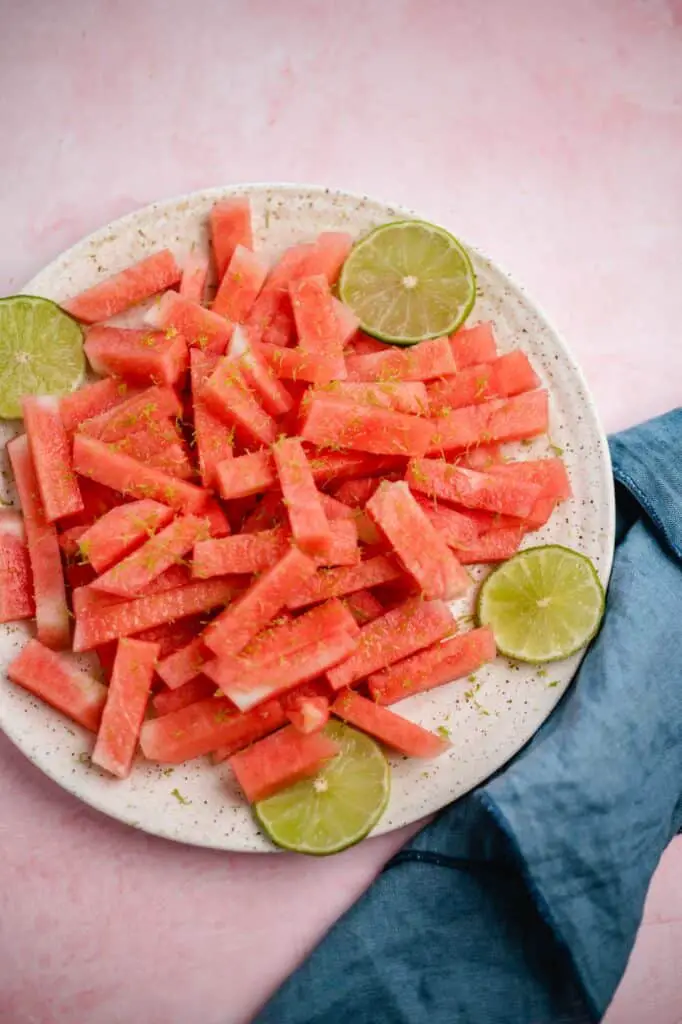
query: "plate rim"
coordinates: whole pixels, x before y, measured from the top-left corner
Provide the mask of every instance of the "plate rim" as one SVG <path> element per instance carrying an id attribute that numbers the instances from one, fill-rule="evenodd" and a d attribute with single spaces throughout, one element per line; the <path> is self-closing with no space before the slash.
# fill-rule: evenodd
<path id="1" fill-rule="evenodd" d="M 251 181 L 209 187 L 154 200 L 98 227 L 58 254 L 40 269 L 16 294 L 33 295 L 34 282 L 45 272 L 80 248 L 85 248 L 102 235 L 123 229 L 147 210 L 158 208 L 171 208 L 182 203 L 231 195 L 272 191 L 305 193 L 348 200 L 357 203 L 367 202 L 382 207 L 391 216 L 425 219 L 433 223 L 441 223 L 404 205 L 340 187 L 289 181 Z M 566 339 L 540 304 L 531 296 L 507 267 L 454 232 L 458 240 L 504 279 L 549 330 L 562 349 L 563 355 L 578 383 L 595 426 L 604 477 L 608 480 L 606 516 L 607 536 L 604 541 L 603 562 L 599 575 L 606 592 L 611 574 L 615 549 L 615 493 L 609 444 L 598 407 L 583 371 Z M 216 836 L 216 842 L 207 841 L 205 837 L 194 839 L 174 834 L 162 826 L 148 826 L 140 821 L 134 821 L 118 813 L 99 798 L 99 794 L 84 794 L 75 786 L 71 785 L 71 776 L 54 769 L 48 758 L 39 758 L 22 746 L 18 737 L 7 731 L 4 723 L 0 722 L 3 733 L 28 760 L 53 782 L 73 797 L 114 821 L 150 835 L 184 845 L 224 852 L 255 853 L 283 853 L 276 847 L 247 848 L 229 843 L 233 836 Z M 587 650 L 581 655 L 564 690 L 559 690 L 555 704 L 539 724 L 507 758 L 495 768 L 487 767 L 483 775 L 466 790 L 452 799 L 462 799 L 498 772 L 505 770 L 512 760 L 524 749 L 555 711 L 557 705 L 573 684 Z M 368 838 L 374 838 L 407 826 L 408 822 L 383 828 L 380 821 Z M 438 809 L 411 820 L 411 824 L 423 821 Z M 450 232 L 447 222 L 443 227 Z M 440 804 L 440 809 L 450 804 Z"/>

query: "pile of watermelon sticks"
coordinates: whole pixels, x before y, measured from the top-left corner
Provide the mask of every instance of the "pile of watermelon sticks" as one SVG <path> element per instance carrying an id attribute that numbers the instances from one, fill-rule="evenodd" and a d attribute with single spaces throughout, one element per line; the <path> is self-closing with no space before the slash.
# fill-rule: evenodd
<path id="1" fill-rule="evenodd" d="M 434 757 L 446 749 L 449 740 L 396 714 L 387 705 L 471 673 L 496 655 L 489 629 L 459 632 L 449 604 L 473 587 L 466 564 L 499 562 L 514 554 L 526 534 L 541 527 L 572 492 L 561 458 L 510 461 L 499 446 L 544 434 L 548 427 L 548 395 L 522 350 L 498 354 L 491 324 L 481 323 L 407 349 L 386 347 L 358 329 L 358 321 L 332 290 L 353 240 L 342 232 L 329 232 L 286 251 L 272 268 L 254 251 L 249 201 L 238 197 L 217 203 L 210 216 L 211 258 L 193 252 L 180 267 L 170 250 L 158 251 L 62 304 L 85 326 L 87 360 L 101 379 L 63 397 L 26 397 L 23 407 L 25 432 L 6 445 L 22 510 L 0 513 L 0 621 L 35 618 L 37 638 L 28 641 L 8 669 L 9 677 L 96 735 L 92 762 L 118 777 L 128 776 L 139 743 L 144 758 L 171 765 L 204 755 L 229 761 L 248 800 L 256 801 L 318 770 L 339 748 L 322 730 L 332 713 L 407 756 Z M 135 328 L 106 322 L 135 306 L 141 311 Z M 76 654 L 96 651 L 103 672 L 84 669 Z M 218 280 L 209 304 L 207 277 Z"/>

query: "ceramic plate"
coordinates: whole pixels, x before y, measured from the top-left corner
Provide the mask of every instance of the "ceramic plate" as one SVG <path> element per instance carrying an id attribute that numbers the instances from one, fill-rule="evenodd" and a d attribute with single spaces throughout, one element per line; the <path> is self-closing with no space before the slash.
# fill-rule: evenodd
<path id="1" fill-rule="evenodd" d="M 118 782 L 88 764 L 93 737 L 6 680 L 4 670 L 30 632 L 23 625 L 0 628 L 0 726 L 25 755 L 62 787 L 102 812 L 145 831 L 177 841 L 228 850 L 267 851 L 273 847 L 258 830 L 225 765 L 215 768 L 205 758 L 171 769 L 138 761 L 129 779 Z M 452 734 L 451 752 L 430 763 L 393 757 L 392 799 L 375 833 L 387 832 L 433 812 L 473 788 L 509 760 L 543 723 L 568 687 L 579 663 L 579 656 L 549 667 L 546 673 L 499 657 L 470 680 L 457 681 L 400 703 L 399 713 L 430 729 L 445 724 Z M 501 352 L 520 346 L 527 353 L 551 395 L 551 439 L 542 438 L 529 447 L 507 446 L 522 458 L 552 454 L 552 445 L 563 450 L 575 495 L 528 544 L 554 542 L 574 547 L 593 559 L 605 585 L 613 558 L 614 502 L 607 444 L 584 379 L 565 345 L 528 297 L 491 260 L 471 249 L 478 280 L 478 298 L 469 322 L 492 319 Z M 207 246 L 207 216 L 213 203 L 224 195 L 248 193 L 252 203 L 256 249 L 273 258 L 292 243 L 311 240 L 322 230 L 341 229 L 358 237 L 382 222 L 415 214 L 363 197 L 313 187 L 256 185 L 204 191 L 149 206 L 105 227 L 63 254 L 26 285 L 25 292 L 61 301 L 161 247 L 169 246 L 181 261 L 193 245 Z M 466 615 L 472 608 L 458 602 L 456 613 Z M 6 497 L 13 498 L 9 476 L 5 472 Z M 20 424 L 3 427 L 5 441 Z M 126 315 L 130 324 L 140 319 L 140 311 Z"/>

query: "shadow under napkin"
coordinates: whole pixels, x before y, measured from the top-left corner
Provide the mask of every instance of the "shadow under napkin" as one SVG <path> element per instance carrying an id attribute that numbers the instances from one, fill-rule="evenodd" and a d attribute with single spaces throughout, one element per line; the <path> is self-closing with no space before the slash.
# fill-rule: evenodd
<path id="1" fill-rule="evenodd" d="M 682 409 L 613 437 L 611 447 L 618 498 L 617 546 L 604 623 L 567 695 L 533 740 L 497 777 L 446 809 L 389 862 L 365 895 L 352 907 L 258 1016 L 255 1024 L 425 1024 L 574 1024 L 601 1019 L 626 966 L 640 920 L 649 882 L 662 853 L 682 821 Z"/>

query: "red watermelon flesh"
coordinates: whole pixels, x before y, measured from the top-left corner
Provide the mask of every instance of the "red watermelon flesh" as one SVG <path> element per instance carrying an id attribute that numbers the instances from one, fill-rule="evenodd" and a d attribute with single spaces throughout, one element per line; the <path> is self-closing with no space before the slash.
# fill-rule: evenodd
<path id="1" fill-rule="evenodd" d="M 450 547 L 465 548 L 475 543 L 480 532 L 476 523 L 470 516 L 458 511 L 435 499 L 429 499 L 417 492 L 414 497 L 427 516 L 432 525 Z"/>
<path id="2" fill-rule="evenodd" d="M 235 676 L 231 662 L 218 659 L 207 664 L 204 671 L 242 711 L 247 711 L 269 699 L 277 697 L 301 683 L 308 682 L 347 659 L 356 649 L 356 639 L 344 630 L 330 633 L 322 640 L 318 640 L 298 650 L 281 664 L 269 662 Z"/>
<path id="3" fill-rule="evenodd" d="M 549 421 L 548 394 L 543 390 L 537 390 L 506 399 L 496 399 L 454 410 L 445 417 L 433 419 L 433 433 L 429 453 L 439 454 L 452 450 L 465 450 L 477 445 L 522 440 L 547 432 Z"/>
<path id="4" fill-rule="evenodd" d="M 63 425 L 59 409 L 59 399 L 55 396 L 26 397 L 22 402 L 23 417 L 45 517 L 48 523 L 75 514 L 83 509 L 83 501 L 72 466 L 70 443 Z"/>
<path id="5" fill-rule="evenodd" d="M 206 352 L 224 353 L 232 333 L 233 327 L 226 319 L 173 291 L 164 294 L 145 316 L 145 320 L 150 327 L 162 330 L 171 338 L 178 334 L 182 335 L 188 344 Z"/>
<path id="6" fill-rule="evenodd" d="M 569 499 L 572 495 L 572 490 L 564 463 L 559 457 L 542 459 L 513 462 L 491 467 L 489 472 L 504 479 L 515 481 L 521 481 L 536 484 L 541 488 L 539 497 L 562 501 Z"/>
<path id="7" fill-rule="evenodd" d="M 240 714 L 225 698 L 208 698 L 144 723 L 141 730 L 140 743 L 144 755 L 147 759 L 164 763 L 176 764 L 226 748 L 229 752 L 226 756 L 248 746 L 283 725 L 286 719 L 278 702 L 272 701 L 247 715 Z"/>
<path id="8" fill-rule="evenodd" d="M 213 697 L 217 691 L 215 684 L 209 679 L 203 675 L 199 675 L 175 689 L 165 689 L 156 694 L 152 699 L 152 704 L 157 716 L 162 716 L 182 709 L 190 705 Z"/>
<path id="9" fill-rule="evenodd" d="M 453 546 L 453 550 L 462 564 L 492 563 L 506 560 L 516 553 L 527 530 L 522 526 L 494 529 L 479 536 L 476 541 L 464 548 Z"/>
<path id="10" fill-rule="evenodd" d="M 279 669 L 299 652 L 307 649 L 324 637 L 343 632 L 352 638 L 358 636 L 359 628 L 352 615 L 340 601 L 333 599 L 294 619 L 287 615 L 281 615 L 251 641 L 239 655 L 220 659 L 219 666 L 215 667 L 216 678 L 220 678 L 221 682 L 238 684 L 250 673 L 272 668 Z"/>
<path id="11" fill-rule="evenodd" d="M 135 498 L 152 498 L 180 512 L 196 512 L 202 509 L 208 498 L 208 493 L 196 486 L 140 462 L 124 454 L 113 451 L 105 444 L 93 438 L 78 434 L 74 439 L 73 456 L 74 470 L 82 476 L 96 481 Z"/>
<path id="12" fill-rule="evenodd" d="M 234 425 L 246 433 L 249 439 L 259 445 L 268 445 L 273 443 L 278 433 L 276 423 L 265 411 L 254 396 L 245 379 L 238 360 L 227 356 L 219 362 L 211 375 L 205 382 L 202 394 L 209 409 L 219 418 L 229 425 Z"/>
<path id="13" fill-rule="evenodd" d="M 79 545 L 82 556 L 88 560 L 98 574 L 104 572 L 138 547 L 152 534 L 169 523 L 173 515 L 172 510 L 163 504 L 146 498 L 111 509 L 83 532 L 79 538 Z"/>
<path id="14" fill-rule="evenodd" d="M 450 345 L 447 338 L 436 338 L 408 348 L 387 347 L 385 351 L 366 355 L 350 355 L 347 360 L 348 378 L 353 381 L 372 381 L 388 383 L 402 381 L 427 381 L 455 373 L 457 368 L 454 361 Z"/>
<path id="15" fill-rule="evenodd" d="M 164 623 L 136 634 L 135 638 L 146 642 L 158 644 L 158 659 L 165 658 L 176 652 L 193 639 L 202 627 L 203 616 L 199 614 L 185 618 L 179 622 Z"/>
<path id="16" fill-rule="evenodd" d="M 324 492 L 320 492 L 320 499 L 326 516 L 330 523 L 342 519 L 352 521 L 355 519 L 354 511 L 345 504 L 334 497 Z"/>
<path id="17" fill-rule="evenodd" d="M 124 778 L 129 775 L 150 691 L 158 649 L 158 644 L 126 638 L 119 641 L 104 709 L 92 758 L 92 762 L 119 778 Z"/>
<path id="18" fill-rule="evenodd" d="M 110 377 L 103 379 L 64 396 L 60 399 L 59 410 L 64 428 L 69 435 L 85 421 L 108 411 L 119 405 L 130 397 L 131 391 L 126 382 Z"/>
<path id="19" fill-rule="evenodd" d="M 295 438 L 287 438 L 278 441 L 271 447 L 287 513 L 294 540 L 302 550 L 311 555 L 322 558 L 327 555 L 332 541 L 331 528 L 324 511 L 307 456 L 299 440 Z"/>
<path id="20" fill-rule="evenodd" d="M 334 597 L 342 597 L 360 590 L 399 580 L 404 574 L 394 559 L 380 555 L 361 562 L 355 566 L 327 569 L 318 573 L 310 579 L 299 584 L 287 601 L 287 607 L 293 610 Z"/>
<path id="21" fill-rule="evenodd" d="M 340 334 L 341 343 L 343 348 L 351 344 L 357 333 L 359 325 L 359 319 L 355 313 L 346 305 L 333 295 L 332 298 L 332 304 L 336 317 Z"/>
<path id="22" fill-rule="evenodd" d="M 287 526 L 280 525 L 269 530 L 250 533 L 242 533 L 224 538 L 199 541 L 194 548 L 192 564 L 193 577 L 200 579 L 229 574 L 247 574 L 261 572 L 275 564 L 292 547 L 292 534 Z M 353 522 L 337 520 L 330 524 L 330 541 L 324 557 L 317 559 L 318 564 L 333 565 L 355 565 L 361 560 L 357 542 L 357 531 Z"/>
<path id="23" fill-rule="evenodd" d="M 437 416 L 447 415 L 451 410 L 493 399 L 511 396 L 535 389 L 540 382 L 525 353 L 517 350 L 502 356 L 491 363 L 472 366 L 461 370 L 452 377 L 447 377 L 431 383 L 428 390 L 433 414 Z"/>
<path id="24" fill-rule="evenodd" d="M 103 573 L 91 585 L 94 590 L 125 598 L 133 598 L 142 592 L 149 584 L 172 566 L 181 562 L 184 556 L 190 552 L 196 542 L 208 537 L 208 524 L 206 520 L 192 515 L 177 518 L 152 536 L 136 550 Z"/>
<path id="25" fill-rule="evenodd" d="M 305 419 L 301 431 L 302 438 L 319 446 L 339 446 L 369 453 L 401 456 L 420 455 L 425 453 L 431 443 L 433 429 L 429 421 L 421 417 L 408 415 L 390 410 L 367 407 L 327 394 L 315 397 L 306 407 Z"/>
<path id="26" fill-rule="evenodd" d="M 402 481 L 392 483 L 384 481 L 367 504 L 366 509 L 373 521 L 390 544 L 406 571 L 413 577 L 428 600 L 452 600 L 462 596 L 470 588 L 471 580 L 440 534 L 432 524 L 428 516 L 412 495 L 406 483 Z"/>
<path id="27" fill-rule="evenodd" d="M 451 745 L 447 739 L 429 731 L 362 696 L 349 689 L 339 693 L 331 707 L 332 713 L 367 733 L 392 748 L 407 756 L 426 758 L 435 757 L 443 753 Z"/>
<path id="28" fill-rule="evenodd" d="M 340 397 L 366 405 L 389 409 L 409 414 L 429 416 L 429 398 L 424 382 L 382 382 L 368 383 L 352 381 L 336 381 L 331 384 L 320 388 L 321 391 L 328 391 Z M 317 391 L 311 390 L 310 397 L 314 397 Z"/>
<path id="29" fill-rule="evenodd" d="M 273 311 L 260 335 L 254 337 L 255 341 L 265 344 L 280 347 L 288 347 L 294 339 L 295 327 L 290 301 L 287 293 L 283 293 L 274 304 Z"/>
<path id="30" fill-rule="evenodd" d="M 234 581 L 218 579 L 191 583 L 163 592 L 140 597 L 131 601 L 117 601 L 113 604 L 88 609 L 83 615 L 77 617 L 73 646 L 74 651 L 88 650 L 114 639 L 137 634 L 161 624 L 204 612 L 223 606 L 233 598 L 238 589 Z"/>
<path id="31" fill-rule="evenodd" d="M 492 631 L 486 627 L 470 631 L 432 646 L 375 674 L 370 675 L 368 683 L 371 697 L 379 704 L 391 704 L 413 694 L 434 688 L 450 681 L 467 676 L 495 657 L 496 649 Z"/>
<path id="32" fill-rule="evenodd" d="M 219 491 L 224 500 L 236 499 L 258 494 L 268 490 L 275 485 L 276 479 L 274 461 L 269 451 L 260 451 L 219 462 L 216 467 L 216 473 Z"/>
<path id="33" fill-rule="evenodd" d="M 84 347 L 89 363 L 96 373 L 121 377 L 134 383 L 143 384 L 152 383 L 167 386 L 175 385 L 187 370 L 188 364 L 187 345 L 182 335 L 178 334 L 168 337 L 165 332 L 149 330 L 135 330 L 102 326 L 95 326 L 88 331 Z"/>
<path id="34" fill-rule="evenodd" d="M 190 352 L 191 368 L 191 384 L 193 411 L 194 441 L 198 458 L 202 481 L 205 487 L 215 487 L 217 483 L 217 465 L 224 460 L 232 458 L 234 439 L 234 427 L 227 424 L 213 413 L 206 403 L 203 391 L 204 385 L 215 369 L 219 360 L 219 356 L 201 352 L 195 348 Z"/>
<path id="35" fill-rule="evenodd" d="M 60 532 L 58 536 L 59 547 L 68 559 L 72 559 L 79 554 L 79 543 L 80 538 L 87 530 L 87 526 L 74 526 Z"/>
<path id="36" fill-rule="evenodd" d="M 0 622 L 4 623 L 32 617 L 35 613 L 35 603 L 33 595 L 33 585 L 30 562 L 23 520 L 20 514 L 11 510 L 0 510 Z"/>
<path id="37" fill-rule="evenodd" d="M 57 533 L 54 525 L 47 522 L 40 499 L 37 479 L 26 435 L 21 435 L 8 443 L 7 449 L 23 514 L 33 581 L 38 639 L 46 646 L 56 649 L 66 648 L 69 644 L 70 632 L 69 614 Z"/>
<path id="38" fill-rule="evenodd" d="M 288 344 L 293 332 L 293 314 L 288 295 L 288 283 L 300 275 L 305 264 L 305 260 L 313 248 L 309 243 L 289 248 L 271 270 L 261 291 L 247 319 L 247 330 L 250 338 L 256 342 L 270 341 L 269 335 L 275 335 L 271 343 L 278 344 Z"/>
<path id="39" fill-rule="evenodd" d="M 435 459 L 414 459 L 408 465 L 406 480 L 411 488 L 424 494 L 473 509 L 480 509 L 522 518 L 530 514 L 536 501 L 541 495 L 541 485 L 523 480 L 511 479 L 490 473 L 482 473 Z"/>
<path id="40" fill-rule="evenodd" d="M 245 380 L 255 393 L 266 412 L 275 417 L 281 416 L 291 411 L 294 405 L 293 399 L 287 390 L 279 381 L 264 357 L 250 341 L 244 329 L 237 324 L 228 347 L 228 355 L 238 360 L 240 369 Z"/>
<path id="41" fill-rule="evenodd" d="M 303 381 L 315 384 L 327 384 L 335 380 L 345 379 L 347 375 L 345 362 L 342 355 L 332 355 L 327 352 L 316 353 L 302 350 L 298 348 L 286 348 L 274 345 L 260 344 L 259 349 L 273 371 L 278 377 L 286 380 Z"/>
<path id="42" fill-rule="evenodd" d="M 470 366 L 492 362 L 497 356 L 497 351 L 492 324 L 484 321 L 469 328 L 461 328 L 448 339 L 458 372 Z"/>
<path id="43" fill-rule="evenodd" d="M 479 471 L 487 471 L 493 466 L 504 463 L 505 459 L 498 444 L 482 444 L 464 451 L 464 452 L 445 453 L 446 460 L 455 464 Z"/>
<path id="44" fill-rule="evenodd" d="M 250 203 L 248 197 L 233 197 L 218 201 L 213 207 L 210 214 L 210 233 L 218 280 L 221 281 L 237 247 L 242 246 L 248 249 L 253 249 L 253 240 Z"/>
<path id="45" fill-rule="evenodd" d="M 77 319 L 87 323 L 95 323 L 109 319 L 148 298 L 173 286 L 180 280 L 181 272 L 172 254 L 167 248 L 147 257 L 130 267 L 90 288 L 62 304 L 63 308 Z"/>
<path id="46" fill-rule="evenodd" d="M 281 525 L 286 521 L 286 511 L 282 501 L 281 493 L 276 490 L 269 490 L 262 498 L 256 507 L 246 517 L 241 525 L 241 534 L 246 535 L 268 530 Z"/>
<path id="47" fill-rule="evenodd" d="M 185 480 L 192 480 L 195 476 L 195 471 L 185 447 L 174 428 L 164 431 L 150 431 L 146 430 L 130 433 L 127 437 L 108 445 L 110 450 L 127 455 L 151 468 L 157 469 L 170 476 Z M 164 439 L 164 434 L 171 436 L 174 440 Z"/>
<path id="48" fill-rule="evenodd" d="M 235 248 L 227 268 L 222 278 L 212 306 L 212 311 L 235 323 L 241 323 L 246 320 L 266 279 L 268 267 L 266 261 L 239 243 Z"/>
<path id="49" fill-rule="evenodd" d="M 211 497 L 202 511 L 202 516 L 208 521 L 209 529 L 210 538 L 223 538 L 229 535 L 231 531 L 230 524 L 225 511 L 217 499 Z"/>
<path id="50" fill-rule="evenodd" d="M 107 442 L 116 442 L 126 437 L 130 432 L 150 428 L 158 423 L 165 425 L 169 419 L 174 419 L 182 415 L 182 406 L 175 391 L 171 388 L 153 386 L 131 396 L 115 408 L 104 412 L 85 421 L 78 426 L 81 431 L 91 436 Z"/>
<path id="51" fill-rule="evenodd" d="M 201 304 L 203 300 L 209 268 L 209 259 L 202 253 L 197 251 L 191 253 L 184 261 L 179 289 L 179 293 L 182 297 L 194 302 Z"/>
<path id="52" fill-rule="evenodd" d="M 300 351 L 328 355 L 333 358 L 342 357 L 344 341 L 340 319 L 334 306 L 333 299 L 326 277 L 322 274 L 314 277 L 306 277 L 289 284 L 289 291 Z"/>
<path id="53" fill-rule="evenodd" d="M 229 763 L 248 801 L 254 803 L 265 798 L 303 778 L 315 774 L 324 763 L 341 751 L 339 745 L 321 733 L 306 735 L 299 732 L 291 725 L 230 757 Z"/>
<path id="54" fill-rule="evenodd" d="M 343 265 L 353 246 L 353 238 L 349 233 L 334 231 L 327 231 L 320 234 L 304 256 L 302 261 L 297 270 L 298 275 L 302 277 L 309 277 L 317 275 L 324 275 L 330 285 L 335 284 Z"/>
<path id="55" fill-rule="evenodd" d="M 50 649 L 37 640 L 31 639 L 7 668 L 8 677 L 15 683 L 26 689 L 90 731 L 97 732 L 107 695 L 107 688 L 91 674 L 79 667 L 69 653 L 58 653 Z"/>
<path id="56" fill-rule="evenodd" d="M 291 548 L 277 563 L 263 573 L 249 589 L 214 620 L 206 631 L 204 639 L 207 646 L 220 658 L 239 652 L 284 608 L 291 594 L 316 571 L 315 562 L 295 548 Z"/>
<path id="57" fill-rule="evenodd" d="M 207 655 L 202 635 L 199 635 L 177 650 L 161 660 L 157 667 L 157 673 L 172 691 L 182 687 L 199 675 L 207 661 L 211 660 L 211 655 Z"/>
<path id="58" fill-rule="evenodd" d="M 373 354 L 386 351 L 386 345 L 360 330 L 358 330 L 348 344 L 346 351 L 346 355 L 362 355 Z"/>
<path id="59" fill-rule="evenodd" d="M 368 590 L 361 590 L 344 598 L 342 602 L 352 615 L 357 623 L 362 626 L 382 615 L 386 610 L 376 596 Z"/>
<path id="60" fill-rule="evenodd" d="M 447 605 L 440 601 L 427 602 L 419 598 L 408 598 L 402 604 L 364 626 L 361 631 L 356 652 L 342 664 L 327 673 L 327 678 L 335 690 L 348 686 L 374 672 L 442 639 L 456 629 L 455 621 Z"/>
<path id="61" fill-rule="evenodd" d="M 330 715 L 330 701 L 326 695 L 320 694 L 301 692 L 307 684 L 303 685 L 296 694 L 287 694 L 283 704 L 286 716 L 297 731 L 304 734 L 320 732 L 328 722 Z"/>

